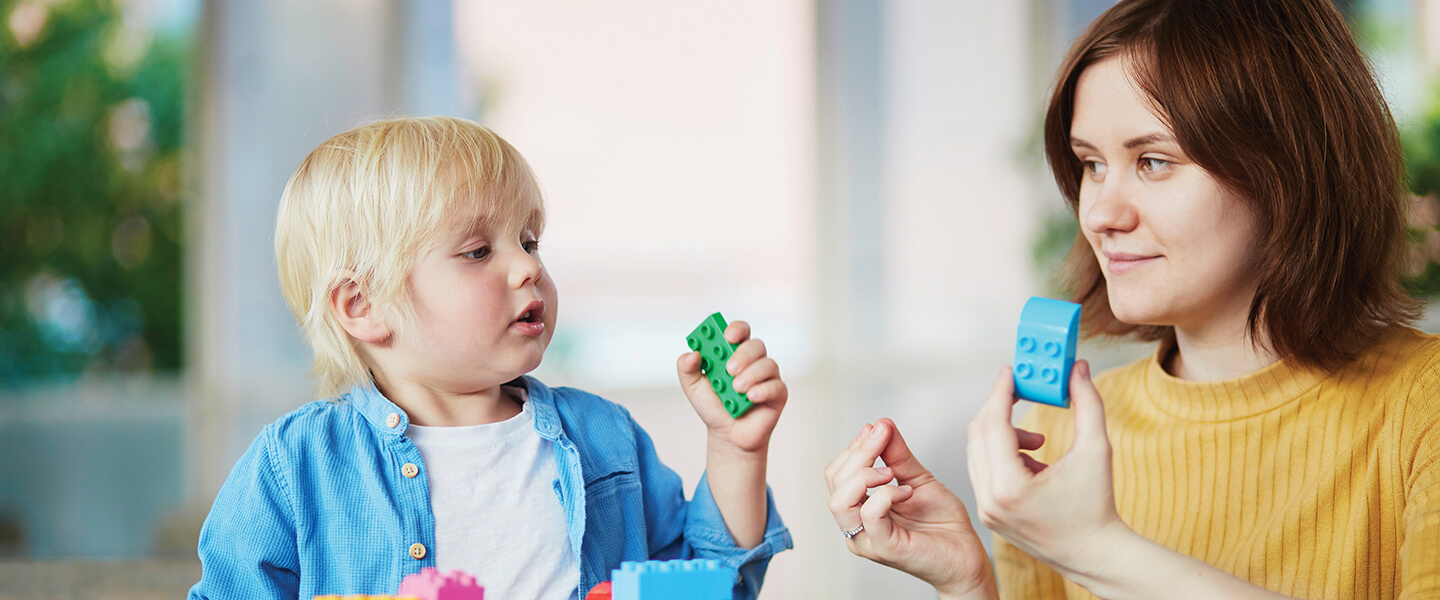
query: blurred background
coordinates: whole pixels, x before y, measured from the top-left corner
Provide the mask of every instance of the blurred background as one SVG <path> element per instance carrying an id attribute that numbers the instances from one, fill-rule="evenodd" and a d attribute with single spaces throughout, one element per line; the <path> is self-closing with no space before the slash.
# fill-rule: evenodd
<path id="1" fill-rule="evenodd" d="M 194 548 L 201 523 L 225 475 L 262 426 L 310 399 L 309 353 L 278 291 L 272 241 L 275 207 L 292 168 L 323 139 L 379 115 L 446 114 L 473 118 L 495 129 L 529 158 L 547 193 L 549 220 L 543 253 L 563 297 L 559 328 L 538 376 L 552 385 L 577 385 L 625 404 L 655 438 L 661 455 L 693 487 L 703 467 L 702 427 L 678 389 L 673 366 L 686 334 L 710 311 L 750 321 L 780 363 L 793 395 L 773 441 L 770 481 L 797 548 L 774 559 L 762 598 L 926 598 L 934 595 L 919 581 L 848 555 L 827 510 L 823 466 L 868 420 L 893 416 L 923 460 L 968 502 L 963 429 L 1011 353 L 1020 308 L 1028 295 L 1056 293 L 1048 278 L 1075 231 L 1043 163 L 1038 139 L 1050 79 L 1066 47 L 1108 0 L 747 0 L 672 2 L 657 0 L 0 0 L 0 598 L 175 598 L 200 576 Z M 1415 203 L 1410 287 L 1429 299 L 1440 289 L 1440 2 L 1421 0 L 1338 1 L 1370 57 L 1404 132 Z M 1144 345 L 1085 345 L 1080 352 L 1103 368 L 1148 354 Z M 1440 331 L 1434 308 L 1422 327 Z"/>

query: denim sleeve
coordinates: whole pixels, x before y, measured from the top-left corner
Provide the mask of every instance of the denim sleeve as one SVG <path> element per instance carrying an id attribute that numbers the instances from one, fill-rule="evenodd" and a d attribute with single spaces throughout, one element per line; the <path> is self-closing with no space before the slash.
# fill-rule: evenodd
<path id="1" fill-rule="evenodd" d="M 684 528 L 686 543 L 697 557 L 718 559 L 723 566 L 735 570 L 738 575 L 733 594 L 734 600 L 752 600 L 758 596 L 771 558 L 781 551 L 793 548 L 793 542 L 789 533 L 776 509 L 772 493 L 767 485 L 767 521 L 763 541 L 752 549 L 739 548 L 727 527 L 711 493 L 708 482 L 708 475 L 702 475 L 689 504 Z"/>
<path id="2" fill-rule="evenodd" d="M 684 502 L 679 477 L 659 461 L 649 435 L 632 420 L 637 442 L 640 469 L 646 502 L 646 526 L 652 534 L 651 555 L 652 560 L 701 558 L 718 560 L 722 566 L 737 573 L 733 595 L 734 600 L 753 600 L 759 593 L 771 556 L 793 546 L 792 539 L 777 511 L 770 491 L 767 486 L 767 523 L 763 541 L 753 549 L 740 549 L 731 535 L 709 489 L 708 476 L 703 474 L 690 501 Z M 666 500 L 677 497 L 682 498 L 678 503 Z M 680 536 L 665 535 L 664 532 L 677 532 Z"/>
<path id="3" fill-rule="evenodd" d="M 237 463 L 222 487 L 202 528 L 197 551 L 202 564 L 202 579 L 190 589 L 188 600 L 258 598 L 297 599 L 299 584 L 299 561 L 291 491 L 278 469 L 271 440 L 271 428 L 267 427 Z"/>

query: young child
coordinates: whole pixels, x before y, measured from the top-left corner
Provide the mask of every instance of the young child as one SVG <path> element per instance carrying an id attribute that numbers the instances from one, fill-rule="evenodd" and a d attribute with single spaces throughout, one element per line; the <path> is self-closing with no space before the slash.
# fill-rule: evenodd
<path id="1" fill-rule="evenodd" d="M 724 336 L 738 347 L 726 368 L 755 405 L 738 419 L 731 419 L 699 370 L 699 353 L 683 353 L 676 364 L 682 388 L 708 429 L 707 468 L 690 501 L 685 501 L 679 477 L 659 461 L 650 438 L 623 407 L 580 390 L 548 387 L 525 374 L 538 367 L 556 326 L 557 292 L 537 253 L 545 214 L 533 172 L 515 149 L 492 132 L 468 120 L 435 117 L 385 120 L 362 126 L 325 141 L 300 164 L 285 189 L 277 219 L 276 250 L 283 293 L 313 348 L 320 398 L 266 426 L 226 480 L 202 529 L 198 550 L 204 571 L 189 598 L 308 598 L 321 594 L 393 594 L 404 576 L 430 566 L 472 573 L 496 600 L 580 598 L 624 561 L 710 557 L 736 572 L 734 598 L 755 598 L 772 555 L 793 545 L 764 484 L 768 441 L 789 394 L 774 362 L 744 322 L 731 323 Z"/>

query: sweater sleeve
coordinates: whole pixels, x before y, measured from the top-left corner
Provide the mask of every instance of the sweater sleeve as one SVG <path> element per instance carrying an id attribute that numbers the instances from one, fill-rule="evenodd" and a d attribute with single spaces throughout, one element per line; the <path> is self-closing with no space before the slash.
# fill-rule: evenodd
<path id="1" fill-rule="evenodd" d="M 1405 457 L 1408 474 L 1405 494 L 1404 533 L 1399 552 L 1399 565 L 1401 580 L 1400 598 L 1406 600 L 1440 600 L 1440 351 L 1424 362 L 1421 370 L 1417 375 L 1407 402 L 1406 431 L 1401 446 L 1409 451 Z"/>

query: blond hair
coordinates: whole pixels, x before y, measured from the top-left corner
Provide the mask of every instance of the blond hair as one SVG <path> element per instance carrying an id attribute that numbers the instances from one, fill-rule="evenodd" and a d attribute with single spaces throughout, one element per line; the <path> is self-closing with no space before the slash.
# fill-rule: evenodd
<path id="1" fill-rule="evenodd" d="M 336 288 L 351 283 L 357 284 L 374 307 L 398 318 L 390 325 L 402 331 L 414 322 L 413 305 L 406 282 L 417 260 L 456 226 L 495 226 L 540 234 L 545 222 L 539 185 L 524 158 L 499 136 L 473 121 L 447 117 L 386 119 L 366 124 L 335 136 L 321 144 L 302 161 L 288 181 L 278 209 L 275 243 L 278 270 L 283 294 L 314 353 L 312 376 L 317 380 L 317 397 L 331 397 L 371 378 L 351 338 L 331 312 L 328 299 Z"/>

